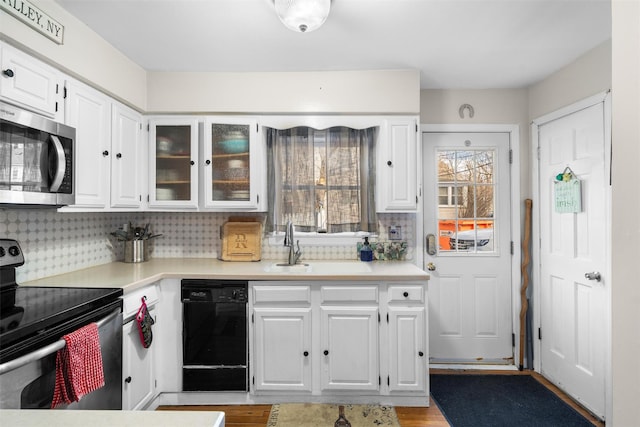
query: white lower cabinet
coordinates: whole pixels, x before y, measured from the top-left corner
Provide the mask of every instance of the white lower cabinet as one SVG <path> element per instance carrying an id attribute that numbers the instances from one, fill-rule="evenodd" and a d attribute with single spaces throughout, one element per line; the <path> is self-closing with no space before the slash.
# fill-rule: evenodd
<path id="1" fill-rule="evenodd" d="M 254 314 L 255 348 L 256 354 L 254 371 L 255 375 L 255 390 L 291 390 L 311 392 L 311 308 L 254 308 Z"/>
<path id="2" fill-rule="evenodd" d="M 135 319 L 123 325 L 123 341 L 127 344 L 123 346 L 123 410 L 135 410 L 140 409 L 155 397 L 155 389 L 154 358 L 155 346 L 152 345 L 148 348 L 144 348 L 141 344 L 137 325 Z M 156 318 L 156 310 L 153 308 L 148 311 L 152 317 Z"/>
<path id="3" fill-rule="evenodd" d="M 145 348 L 142 344 L 135 317 L 144 297 L 151 317 L 156 320 L 156 305 L 159 300 L 159 292 L 157 286 L 151 285 L 125 296 L 123 303 L 123 316 L 124 320 L 123 329 L 122 370 L 123 381 L 122 386 L 122 410 L 133 410 L 142 409 L 156 397 L 156 355 L 157 345 L 155 335 L 149 348 Z M 154 324 L 152 331 L 156 329 Z"/>
<path id="4" fill-rule="evenodd" d="M 426 283 L 315 282 L 250 282 L 250 348 L 251 392 L 256 395 L 283 394 L 305 396 L 312 401 L 314 396 L 338 396 L 347 393 L 351 396 L 387 396 L 390 402 L 408 402 L 394 399 L 413 399 L 409 404 L 428 404 L 428 371 Z"/>
<path id="5" fill-rule="evenodd" d="M 321 386 L 322 390 L 378 390 L 379 385 L 378 340 L 378 307 L 321 307 L 321 326 L 320 337 L 322 352 Z"/>
<path id="6" fill-rule="evenodd" d="M 427 390 L 428 371 L 427 366 L 428 350 L 427 352 L 426 321 L 425 287 L 419 284 L 394 284 L 387 287 L 387 315 L 389 375 L 387 381 L 390 392 L 399 391 L 423 391 Z"/>

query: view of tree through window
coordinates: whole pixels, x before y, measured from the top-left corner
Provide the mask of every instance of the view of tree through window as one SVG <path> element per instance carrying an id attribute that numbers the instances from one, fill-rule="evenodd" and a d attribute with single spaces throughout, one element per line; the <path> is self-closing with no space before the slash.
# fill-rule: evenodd
<path id="1" fill-rule="evenodd" d="M 283 130 L 269 129 L 267 133 L 268 161 L 269 215 L 267 225 L 271 230 L 280 230 L 291 219 L 298 230 L 325 233 L 361 231 L 373 231 L 376 225 L 374 200 L 375 128 L 361 130 L 341 127 L 318 130 L 306 126 Z"/>
<path id="2" fill-rule="evenodd" d="M 491 150 L 447 150 L 438 152 L 438 218 L 440 242 L 440 249 L 447 251 L 478 251 L 495 250 L 493 243 L 494 232 L 495 192 L 494 162 L 495 152 Z"/>

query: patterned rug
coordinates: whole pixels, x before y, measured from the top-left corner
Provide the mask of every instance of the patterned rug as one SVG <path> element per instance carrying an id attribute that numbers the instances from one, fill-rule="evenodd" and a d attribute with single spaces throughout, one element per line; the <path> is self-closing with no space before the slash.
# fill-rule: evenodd
<path id="1" fill-rule="evenodd" d="M 292 404 L 273 404 L 268 422 L 266 427 L 323 427 L 321 426 L 332 427 L 339 416 L 339 404 L 322 404 L 296 403 Z M 345 415 L 352 427 L 378 427 L 383 426 L 400 427 L 396 412 L 392 406 L 383 406 L 370 404 L 362 405 L 343 404 Z"/>

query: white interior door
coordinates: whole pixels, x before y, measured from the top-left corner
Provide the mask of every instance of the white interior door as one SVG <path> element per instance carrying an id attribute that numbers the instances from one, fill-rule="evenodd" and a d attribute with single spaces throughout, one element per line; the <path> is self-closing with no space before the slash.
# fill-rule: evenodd
<path id="1" fill-rule="evenodd" d="M 428 238 L 433 235 L 432 244 L 427 244 L 425 256 L 425 270 L 429 270 L 431 277 L 429 284 L 429 346 L 431 363 L 474 363 L 513 364 L 512 323 L 510 165 L 510 133 L 469 133 L 423 132 L 424 172 L 424 228 Z"/>
<path id="2" fill-rule="evenodd" d="M 605 128 L 605 103 L 598 103 L 538 125 L 539 176 L 540 292 L 540 365 L 541 373 L 597 415 L 603 417 L 605 412 L 605 369 L 608 316 L 608 236 L 609 208 L 607 159 L 609 151 Z M 581 187 L 581 208 L 575 213 L 559 213 L 556 204 L 563 200 L 555 193 L 558 183 L 557 176 L 565 171 L 573 174 L 573 180 L 578 179 Z"/>

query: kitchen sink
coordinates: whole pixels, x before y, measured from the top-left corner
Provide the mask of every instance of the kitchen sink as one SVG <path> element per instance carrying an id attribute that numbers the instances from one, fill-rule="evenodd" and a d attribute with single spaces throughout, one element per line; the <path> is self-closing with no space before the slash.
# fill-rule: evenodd
<path id="1" fill-rule="evenodd" d="M 308 263 L 302 263 L 291 265 L 284 263 L 275 263 L 270 265 L 265 268 L 265 272 L 278 273 L 300 274 L 303 273 L 319 273 L 341 275 L 371 273 L 372 269 L 370 264 L 357 261 L 350 262 L 340 261 L 313 261 Z"/>
<path id="2" fill-rule="evenodd" d="M 300 263 L 291 265 L 286 263 L 276 263 L 269 266 L 268 265 L 265 269 L 266 272 L 279 273 L 295 273 L 297 274 L 302 273 L 306 273 L 311 271 L 311 265 L 304 263 Z"/>

